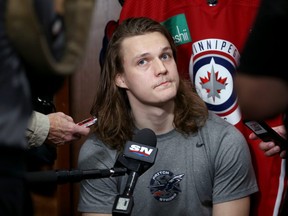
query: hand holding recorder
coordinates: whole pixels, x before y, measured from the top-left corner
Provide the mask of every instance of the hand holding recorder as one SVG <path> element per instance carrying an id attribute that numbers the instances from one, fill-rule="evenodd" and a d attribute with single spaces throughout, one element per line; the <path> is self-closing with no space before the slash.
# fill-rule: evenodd
<path id="1" fill-rule="evenodd" d="M 90 130 L 89 126 L 93 125 L 91 124 L 88 126 L 83 127 L 81 123 L 83 122 L 83 121 L 77 124 L 73 121 L 72 117 L 71 117 L 67 115 L 62 112 L 58 112 L 54 113 L 48 114 L 49 122 L 50 122 L 50 126 L 47 138 L 46 137 L 46 142 L 50 144 L 56 145 L 56 146 L 64 144 L 68 142 L 80 139 L 83 136 L 85 136 L 89 134 Z M 87 122 L 87 119 L 83 120 Z"/>
<path id="2" fill-rule="evenodd" d="M 264 151 L 266 156 L 273 156 L 276 154 L 280 154 L 280 157 L 285 158 L 288 146 L 288 142 L 286 139 L 286 131 L 284 125 L 279 126 L 271 128 L 270 126 L 263 121 L 244 121 L 245 125 L 251 129 L 254 132 L 249 135 L 249 138 L 254 140 L 259 138 L 263 141 L 259 143 L 259 148 Z"/>

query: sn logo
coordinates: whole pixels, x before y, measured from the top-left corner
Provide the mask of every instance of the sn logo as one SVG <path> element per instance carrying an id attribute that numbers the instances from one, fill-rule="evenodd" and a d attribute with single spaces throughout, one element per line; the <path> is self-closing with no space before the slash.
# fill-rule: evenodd
<path id="1" fill-rule="evenodd" d="M 151 155 L 153 151 L 153 149 L 142 146 L 132 144 L 129 148 L 129 151 L 143 156 L 147 156 L 146 157 Z"/>

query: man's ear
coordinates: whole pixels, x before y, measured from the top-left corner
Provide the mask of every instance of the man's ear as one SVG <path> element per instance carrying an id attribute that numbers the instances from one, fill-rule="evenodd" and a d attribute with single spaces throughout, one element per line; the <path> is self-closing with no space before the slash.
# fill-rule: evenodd
<path id="1" fill-rule="evenodd" d="M 115 82 L 118 87 L 123 88 L 127 88 L 127 86 L 125 82 L 125 77 L 124 79 L 123 74 L 119 73 L 118 73 L 115 78 Z"/>

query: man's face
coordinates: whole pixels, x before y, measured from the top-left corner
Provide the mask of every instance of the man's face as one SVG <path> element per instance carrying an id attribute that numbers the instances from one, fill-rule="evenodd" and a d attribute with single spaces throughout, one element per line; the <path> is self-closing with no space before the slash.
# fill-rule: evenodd
<path id="1" fill-rule="evenodd" d="M 116 84 L 120 87 L 127 89 L 127 94 L 131 105 L 148 105 L 157 106 L 174 98 L 177 92 L 179 81 L 179 77 L 177 68 L 169 42 L 163 35 L 157 32 L 152 33 L 148 33 L 144 35 L 135 36 L 124 39 L 122 43 L 122 54 L 124 73 L 117 76 L 116 80 Z"/>

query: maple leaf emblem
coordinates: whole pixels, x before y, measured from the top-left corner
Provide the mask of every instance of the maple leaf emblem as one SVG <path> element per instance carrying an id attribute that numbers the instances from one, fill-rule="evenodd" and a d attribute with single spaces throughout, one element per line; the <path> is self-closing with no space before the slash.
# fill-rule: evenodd
<path id="1" fill-rule="evenodd" d="M 220 94 L 221 90 L 225 89 L 225 88 L 227 84 L 226 82 L 227 78 L 223 78 L 219 77 L 218 79 L 219 72 L 214 72 L 214 67 L 212 64 L 211 72 L 207 71 L 207 77 L 200 77 L 201 82 L 200 83 L 200 84 L 204 90 L 205 88 L 207 93 L 208 93 L 207 97 L 210 98 L 211 96 L 214 102 L 216 97 L 220 99 Z"/>

